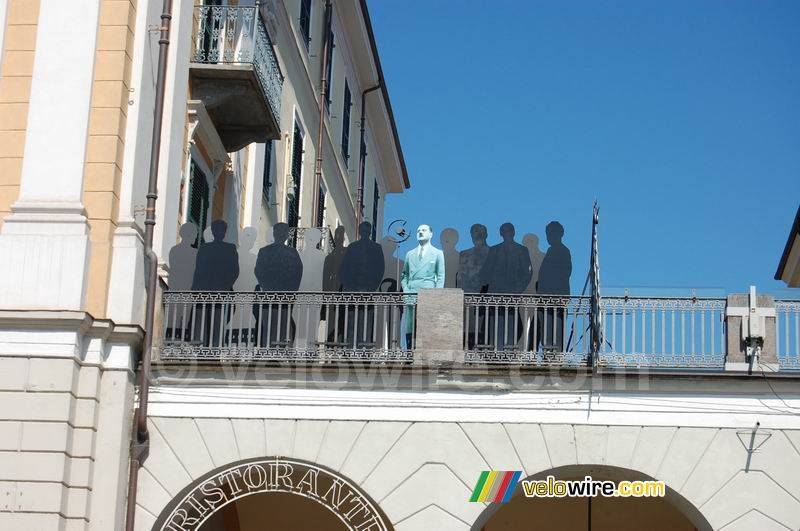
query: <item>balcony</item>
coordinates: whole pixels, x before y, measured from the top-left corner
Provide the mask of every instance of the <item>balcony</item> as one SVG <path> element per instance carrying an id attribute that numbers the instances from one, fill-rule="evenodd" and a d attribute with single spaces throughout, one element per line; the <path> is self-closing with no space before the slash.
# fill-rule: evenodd
<path id="1" fill-rule="evenodd" d="M 272 43 L 256 6 L 196 6 L 194 10 L 195 30 L 191 57 L 190 78 L 192 97 L 203 102 L 218 132 L 226 151 L 234 152 L 253 142 L 263 142 L 280 137 L 280 115 L 283 78 Z"/>
<path id="2" fill-rule="evenodd" d="M 602 297 L 595 305 L 590 297 L 464 294 L 458 289 L 422 290 L 420 294 L 370 293 L 165 292 L 159 361 L 163 362 L 251 362 L 313 364 L 348 363 L 383 363 L 422 366 L 582 371 L 593 370 L 699 371 L 710 374 L 727 371 L 787 372 L 800 370 L 800 300 L 776 300 L 759 294 L 759 306 L 748 307 L 748 295 L 732 295 L 725 298 L 701 297 Z M 742 329 L 745 314 L 763 314 L 759 359 L 750 365 Z M 592 349 L 591 328 L 595 326 L 601 340 Z"/>

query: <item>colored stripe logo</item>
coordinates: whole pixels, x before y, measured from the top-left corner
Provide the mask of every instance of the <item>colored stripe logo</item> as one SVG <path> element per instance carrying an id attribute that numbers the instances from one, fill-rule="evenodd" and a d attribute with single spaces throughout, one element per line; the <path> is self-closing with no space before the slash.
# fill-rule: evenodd
<path id="1" fill-rule="evenodd" d="M 509 501 L 521 475 L 521 471 L 483 471 L 480 476 L 471 496 L 470 502 L 505 502 Z"/>

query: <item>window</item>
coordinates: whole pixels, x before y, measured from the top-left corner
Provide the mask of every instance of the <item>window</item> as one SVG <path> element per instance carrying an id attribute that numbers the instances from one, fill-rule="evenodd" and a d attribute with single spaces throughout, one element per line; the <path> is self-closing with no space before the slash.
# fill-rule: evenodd
<path id="1" fill-rule="evenodd" d="M 300 11 L 300 18 L 299 20 L 301 33 L 307 50 L 309 49 L 310 43 L 311 11 L 311 0 L 301 0 Z"/>
<path id="2" fill-rule="evenodd" d="M 299 124 L 295 122 L 293 138 L 291 166 L 291 173 L 293 184 L 289 191 L 287 215 L 287 222 L 290 227 L 298 227 L 299 219 L 299 206 L 301 190 L 301 182 L 302 172 L 304 136 Z"/>
<path id="3" fill-rule="evenodd" d="M 203 233 L 207 226 L 207 221 L 209 206 L 209 188 L 207 179 L 205 175 L 195 162 L 191 159 L 190 166 L 190 173 L 189 196 L 187 218 L 187 222 L 196 225 L 198 229 L 198 234 L 197 241 L 193 243 L 193 247 L 197 247 L 203 243 Z"/>
<path id="4" fill-rule="evenodd" d="M 349 154 L 350 144 L 349 146 L 350 126 L 350 116 L 352 101 L 350 89 L 346 79 L 345 78 L 344 91 L 343 111 L 342 116 L 342 134 L 341 145 L 342 155 L 347 166 L 348 164 L 350 155 Z"/>
<path id="5" fill-rule="evenodd" d="M 326 75 L 327 83 L 326 106 L 327 113 L 330 113 L 330 106 L 332 99 L 332 86 L 333 64 L 334 56 L 333 51 L 335 47 L 335 38 L 332 29 L 329 36 L 331 38 L 327 52 L 327 60 Z"/>
<path id="6" fill-rule="evenodd" d="M 271 176 L 273 141 L 269 140 L 265 145 L 264 164 L 262 182 L 262 200 L 269 208 L 270 200 L 270 190 L 272 186 Z"/>
<path id="7" fill-rule="evenodd" d="M 372 211 L 372 240 L 376 242 L 378 224 L 379 206 L 380 197 L 377 179 L 374 183 L 374 189 Z"/>
<path id="8" fill-rule="evenodd" d="M 325 227 L 325 216 L 326 206 L 325 202 L 327 193 L 324 185 L 321 181 L 318 191 L 318 199 L 317 203 L 318 207 L 316 214 L 315 225 L 317 227 Z"/>

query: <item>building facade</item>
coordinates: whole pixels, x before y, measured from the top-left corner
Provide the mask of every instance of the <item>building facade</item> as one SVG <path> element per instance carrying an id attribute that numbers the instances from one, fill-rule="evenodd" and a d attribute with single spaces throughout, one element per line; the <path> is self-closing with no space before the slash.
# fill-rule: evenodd
<path id="1" fill-rule="evenodd" d="M 723 297 L 625 297 L 474 294 L 454 288 L 396 292 L 398 264 L 385 257 L 381 290 L 201 291 L 179 283 L 169 252 L 181 243 L 195 250 L 211 243 L 210 221 L 226 221 L 225 241 L 240 245 L 256 229 L 254 249 L 263 247 L 278 222 L 341 234 L 326 256 L 343 260 L 344 245 L 357 241 L 358 220 L 371 221 L 375 236 L 383 234 L 382 199 L 409 186 L 365 1 L 173 2 L 159 165 L 155 241 L 160 279 L 151 372 L 143 379 L 149 392 L 147 451 L 134 492 L 128 492 L 134 408 L 142 404 L 145 269 L 143 233 L 155 100 L 161 2 L 122 0 L 8 0 L 0 3 L 0 214 L 0 528 L 18 530 L 124 530 L 127 504 L 132 501 L 135 530 L 341 529 L 346 530 L 682 529 L 771 530 L 800 528 L 800 390 L 800 303 L 751 292 Z M 509 500 L 496 502 L 501 483 L 481 483 L 484 472 L 517 472 L 520 479 L 658 480 L 666 486 L 663 498 L 527 498 L 521 485 L 507 485 Z M 556 343 L 542 341 L 541 327 L 551 327 Z M 328 19 L 334 46 L 324 45 Z"/>

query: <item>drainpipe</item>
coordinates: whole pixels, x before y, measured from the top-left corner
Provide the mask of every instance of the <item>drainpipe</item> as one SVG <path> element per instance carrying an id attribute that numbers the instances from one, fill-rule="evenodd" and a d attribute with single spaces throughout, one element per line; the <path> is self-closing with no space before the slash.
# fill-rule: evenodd
<path id="1" fill-rule="evenodd" d="M 147 425 L 147 414 L 149 391 L 151 356 L 156 298 L 158 257 L 153 249 L 155 218 L 155 211 L 157 196 L 158 170 L 160 154 L 167 60 L 172 14 L 172 0 L 163 0 L 160 31 L 153 131 L 152 135 L 148 190 L 146 197 L 144 251 L 148 270 L 146 300 L 145 330 L 139 386 L 139 406 L 135 411 L 132 437 L 126 515 L 126 531 L 134 531 L 134 526 L 138 477 L 139 469 L 149 453 L 149 435 Z"/>
<path id="2" fill-rule="evenodd" d="M 325 30 L 322 54 L 322 68 L 320 88 L 320 102 L 319 129 L 317 143 L 317 154 L 315 168 L 315 175 L 313 193 L 313 207 L 312 218 L 315 225 L 317 221 L 316 219 L 319 206 L 319 190 L 322 177 L 322 167 L 323 157 L 322 153 L 323 145 L 324 120 L 326 110 L 328 91 L 327 67 L 329 51 L 331 45 L 330 38 L 332 18 L 332 4 L 331 0 L 327 0 L 325 6 Z"/>
<path id="3" fill-rule="evenodd" d="M 356 231 L 358 232 L 361 221 L 363 206 L 363 201 L 364 179 L 366 154 L 365 137 L 365 119 L 366 115 L 365 100 L 367 94 L 381 88 L 380 79 L 377 85 L 362 91 L 361 102 L 360 139 L 359 174 L 358 193 L 356 216 Z M 375 219 L 371 221 L 375 224 Z"/>

